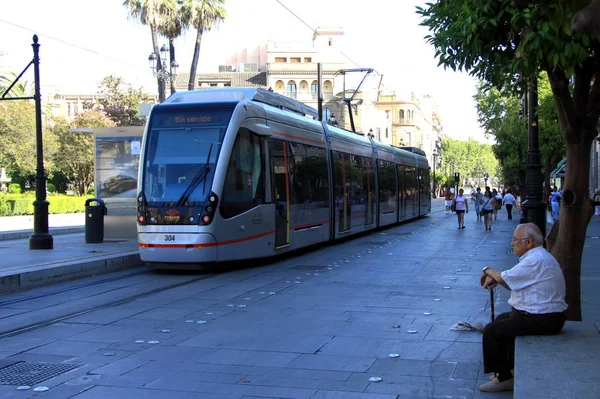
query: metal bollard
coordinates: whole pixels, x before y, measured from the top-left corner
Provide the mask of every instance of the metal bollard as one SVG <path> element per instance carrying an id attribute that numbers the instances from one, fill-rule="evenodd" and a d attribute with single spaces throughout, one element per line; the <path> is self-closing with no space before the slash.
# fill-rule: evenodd
<path id="1" fill-rule="evenodd" d="M 86 200 L 85 205 L 86 216 L 85 223 L 85 243 L 102 243 L 104 238 L 104 215 L 107 215 L 107 210 L 104 201 L 98 198 L 91 198 Z M 92 206 L 89 204 L 95 202 L 99 205 Z"/>

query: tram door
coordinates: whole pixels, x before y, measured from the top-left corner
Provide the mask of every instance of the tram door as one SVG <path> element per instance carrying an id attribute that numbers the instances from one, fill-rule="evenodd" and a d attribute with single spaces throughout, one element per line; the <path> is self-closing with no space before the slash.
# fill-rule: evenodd
<path id="1" fill-rule="evenodd" d="M 406 167 L 402 165 L 398 165 L 397 168 L 398 193 L 399 207 L 399 220 L 405 219 L 407 215 L 406 210 L 406 206 L 407 200 L 406 202 L 405 179 L 405 173 Z"/>
<path id="2" fill-rule="evenodd" d="M 339 152 L 332 152 L 335 204 L 336 222 L 338 226 L 338 232 L 345 232 L 351 230 L 351 212 L 352 208 L 351 187 L 351 181 L 349 173 L 350 164 L 349 166 L 350 155 Z"/>
<path id="3" fill-rule="evenodd" d="M 288 160 L 289 152 L 287 142 L 275 139 L 274 138 L 271 142 L 271 160 L 273 173 L 275 210 L 275 248 L 282 247 L 289 245 L 290 241 L 290 211 L 289 172 L 289 164 Z"/>

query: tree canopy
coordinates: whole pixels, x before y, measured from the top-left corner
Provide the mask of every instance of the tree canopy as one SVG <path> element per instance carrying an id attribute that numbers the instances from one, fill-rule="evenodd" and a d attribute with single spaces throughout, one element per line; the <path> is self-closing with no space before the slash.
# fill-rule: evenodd
<path id="1" fill-rule="evenodd" d="M 112 127 L 116 125 L 104 112 L 95 110 L 87 110 L 76 115 L 73 121 L 69 122 L 61 118 L 55 118 L 52 130 L 57 139 L 59 147 L 55 154 L 54 161 L 57 166 L 67 178 L 74 188 L 78 195 L 85 195 L 94 181 L 94 140 L 92 134 L 73 131 L 68 129 L 77 128 Z"/>
<path id="2" fill-rule="evenodd" d="M 134 88 L 126 83 L 122 78 L 111 75 L 103 78 L 97 92 L 105 96 L 98 99 L 98 104 L 86 104 L 86 107 L 103 111 L 117 126 L 142 126 L 146 121 L 140 117 L 139 107 L 141 103 L 147 101 L 147 96 L 142 92 L 141 88 Z"/>
<path id="3" fill-rule="evenodd" d="M 449 181 L 454 181 L 454 172 L 459 172 L 462 179 L 478 179 L 483 178 L 483 173 L 488 173 L 490 177 L 498 176 L 498 162 L 494 156 L 491 145 L 480 143 L 472 138 L 467 141 L 451 139 L 447 138 L 442 141 L 442 170 L 445 176 L 449 177 Z"/>
<path id="4" fill-rule="evenodd" d="M 524 104 L 522 98 L 517 97 L 512 90 L 498 90 L 486 82 L 480 81 L 477 87 L 477 92 L 474 97 L 477 104 L 478 121 L 487 135 L 495 136 L 496 142 L 492 147 L 494 153 L 499 162 L 503 181 L 508 186 L 517 186 L 521 194 L 526 194 L 525 180 L 527 168 L 528 130 Z M 556 165 L 565 155 L 564 141 L 561 135 L 553 99 L 547 78 L 542 77 L 539 82 L 539 91 L 540 105 L 538 109 L 542 164 L 542 168 L 545 178 L 545 196 L 549 196 L 549 175 Z"/>
<path id="5" fill-rule="evenodd" d="M 546 72 L 551 87 L 562 136 L 567 147 L 567 172 L 563 188 L 562 207 L 558 223 L 554 223 L 546 245 L 562 266 L 567 283 L 568 319 L 581 320 L 580 285 L 580 266 L 587 225 L 593 213 L 593 206 L 589 196 L 590 147 L 597 134 L 596 128 L 600 112 L 600 14 L 595 0 L 556 0 L 549 1 L 526 0 L 444 0 L 427 3 L 426 7 L 416 7 L 423 19 L 422 24 L 431 30 L 426 40 L 434 46 L 440 65 L 455 70 L 462 70 L 489 83 L 499 90 L 509 86 L 522 92 L 527 84 L 533 84 L 541 71 Z"/>

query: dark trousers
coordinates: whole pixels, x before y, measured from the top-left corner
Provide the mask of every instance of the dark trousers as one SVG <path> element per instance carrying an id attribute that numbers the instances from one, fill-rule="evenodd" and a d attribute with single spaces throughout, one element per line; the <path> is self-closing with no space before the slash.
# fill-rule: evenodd
<path id="1" fill-rule="evenodd" d="M 511 220 L 512 220 L 512 211 L 513 205 L 508 204 L 504 205 L 506 206 L 507 213 L 508 215 L 508 219 Z"/>
<path id="2" fill-rule="evenodd" d="M 511 312 L 503 313 L 498 316 L 494 321 L 485 326 L 483 333 L 483 349 L 484 373 L 498 373 L 499 380 L 502 381 L 512 378 L 510 370 L 514 369 L 514 353 L 515 339 L 517 336 L 536 335 L 550 335 L 557 334 L 562 328 L 565 322 L 565 312 L 558 313 L 538 314 L 531 314 L 517 310 L 513 308 Z"/>

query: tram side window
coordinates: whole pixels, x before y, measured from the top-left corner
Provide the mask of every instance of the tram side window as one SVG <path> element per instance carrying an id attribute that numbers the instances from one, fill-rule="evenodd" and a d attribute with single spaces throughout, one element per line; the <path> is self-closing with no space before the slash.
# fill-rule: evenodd
<path id="1" fill-rule="evenodd" d="M 220 207 L 220 213 L 223 218 L 228 219 L 241 214 L 264 202 L 264 153 L 260 138 L 245 128 L 241 128 L 238 133 L 231 155 L 225 179 Z"/>
<path id="2" fill-rule="evenodd" d="M 382 213 L 389 212 L 395 210 L 396 180 L 394 163 L 382 160 L 379 160 L 379 169 L 378 173 L 379 181 L 379 194 L 380 208 Z"/>
<path id="3" fill-rule="evenodd" d="M 291 191 L 290 199 L 292 204 L 313 204 L 318 203 L 326 208 L 329 194 L 326 155 L 325 149 L 297 143 L 289 143 L 291 149 L 290 166 Z"/>
<path id="4" fill-rule="evenodd" d="M 427 196 L 430 196 L 430 178 L 428 169 L 421 168 L 419 169 L 420 179 L 420 191 Z"/>

